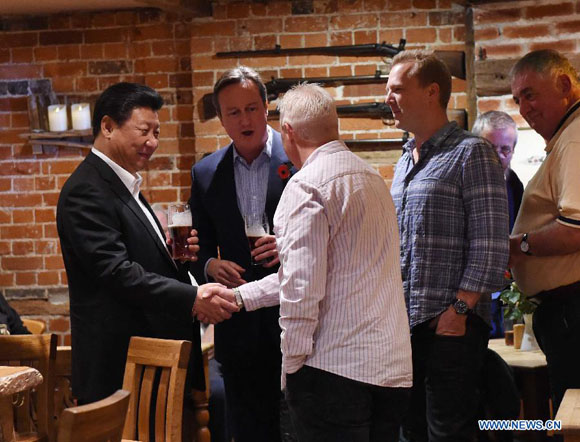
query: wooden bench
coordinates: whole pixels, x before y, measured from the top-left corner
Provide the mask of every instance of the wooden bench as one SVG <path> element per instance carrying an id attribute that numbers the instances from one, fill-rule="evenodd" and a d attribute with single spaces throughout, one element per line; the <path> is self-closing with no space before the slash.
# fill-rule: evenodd
<path id="1" fill-rule="evenodd" d="M 564 442 L 580 442 L 580 389 L 568 389 L 565 394 L 557 413 L 555 420 L 561 420 L 561 431 L 555 431 L 555 433 L 564 435 Z"/>

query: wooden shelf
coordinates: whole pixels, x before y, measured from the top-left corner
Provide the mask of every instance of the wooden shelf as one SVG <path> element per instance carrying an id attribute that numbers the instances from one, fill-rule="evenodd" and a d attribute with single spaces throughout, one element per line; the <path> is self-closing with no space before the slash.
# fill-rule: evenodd
<path id="1" fill-rule="evenodd" d="M 92 129 L 87 129 L 85 130 L 72 130 L 60 132 L 40 131 L 29 132 L 21 135 L 21 137 L 28 139 L 33 148 L 34 153 L 43 153 L 43 146 L 72 147 L 76 148 L 89 149 L 92 147 L 93 142 Z"/>

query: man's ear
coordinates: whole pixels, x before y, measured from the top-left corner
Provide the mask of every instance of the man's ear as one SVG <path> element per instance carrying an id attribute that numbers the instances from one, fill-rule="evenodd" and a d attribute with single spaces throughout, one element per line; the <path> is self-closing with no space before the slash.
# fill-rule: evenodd
<path id="1" fill-rule="evenodd" d="M 563 74 L 558 75 L 557 80 L 557 87 L 560 92 L 565 96 L 569 95 L 571 91 L 572 87 L 572 83 L 571 80 L 567 74 L 561 73 Z"/>
<path id="2" fill-rule="evenodd" d="M 440 93 L 440 88 L 438 83 L 433 82 L 429 85 L 427 89 L 429 98 L 436 99 L 438 102 Z"/>
<path id="3" fill-rule="evenodd" d="M 110 139 L 111 136 L 113 131 L 117 126 L 113 119 L 107 115 L 106 115 L 102 118 L 101 123 L 101 132 L 104 136 L 106 139 Z"/>

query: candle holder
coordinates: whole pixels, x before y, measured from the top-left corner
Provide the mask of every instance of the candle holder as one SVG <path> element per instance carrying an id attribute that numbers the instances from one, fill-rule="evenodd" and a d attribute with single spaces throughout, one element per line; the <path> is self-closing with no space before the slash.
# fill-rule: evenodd
<path id="1" fill-rule="evenodd" d="M 77 103 L 71 105 L 72 126 L 74 130 L 85 130 L 91 128 L 91 119 L 90 108 L 89 103 Z"/>
<path id="2" fill-rule="evenodd" d="M 67 110 L 66 105 L 57 104 L 48 106 L 49 131 L 54 132 L 60 132 L 68 130 L 68 121 Z"/>

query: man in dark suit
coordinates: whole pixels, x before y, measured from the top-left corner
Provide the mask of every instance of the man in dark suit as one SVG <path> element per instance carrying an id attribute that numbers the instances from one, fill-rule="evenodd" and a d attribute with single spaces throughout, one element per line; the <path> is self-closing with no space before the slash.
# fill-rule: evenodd
<path id="1" fill-rule="evenodd" d="M 137 172 L 145 168 L 159 144 L 160 125 L 157 112 L 164 102 L 154 90 L 142 85 L 131 83 L 118 83 L 105 90 L 95 104 L 93 122 L 94 147 L 63 186 L 57 208 L 57 224 L 69 287 L 72 342 L 72 371 L 73 393 L 80 404 L 90 403 L 108 396 L 121 387 L 130 336 L 140 336 L 173 339 L 185 339 L 193 342 L 188 385 L 199 388 L 204 386 L 200 347 L 199 323 L 193 319 L 193 313 L 208 314 L 215 320 L 225 319 L 238 308 L 217 296 L 202 298 L 204 294 L 219 292 L 222 288 L 217 283 L 197 288 L 191 285 L 186 265 L 171 259 L 162 228 L 139 189 L 141 178 Z"/>
<path id="2" fill-rule="evenodd" d="M 288 159 L 283 149 L 280 134 L 267 125 L 266 89 L 258 74 L 248 67 L 239 67 L 226 72 L 214 86 L 214 102 L 220 121 L 233 142 L 197 163 L 192 170 L 192 190 L 190 203 L 192 208 L 193 223 L 199 234 L 199 260 L 194 266 L 196 279 L 204 281 L 215 281 L 232 288 L 249 281 L 257 280 L 277 271 L 279 263 L 274 236 L 270 234 L 261 238 L 252 254 L 257 260 L 268 259 L 267 263 L 261 266 L 251 265 L 249 244 L 245 233 L 243 216 L 255 207 L 266 213 L 270 226 L 280 197 L 288 178 Z M 279 307 L 273 307 L 252 312 L 240 311 L 228 321 L 215 326 L 215 357 L 221 363 L 230 425 L 236 442 L 256 441 L 273 442 L 280 440 L 280 384 L 281 362 L 279 318 Z"/>

